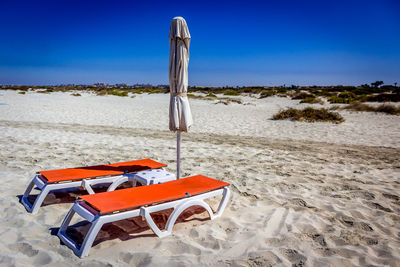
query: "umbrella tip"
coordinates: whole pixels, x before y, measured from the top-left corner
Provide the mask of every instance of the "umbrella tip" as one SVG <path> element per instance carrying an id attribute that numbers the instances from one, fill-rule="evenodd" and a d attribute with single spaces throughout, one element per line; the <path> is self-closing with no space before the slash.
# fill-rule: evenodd
<path id="1" fill-rule="evenodd" d="M 185 21 L 185 19 L 181 16 L 176 16 L 171 20 L 181 20 Z"/>

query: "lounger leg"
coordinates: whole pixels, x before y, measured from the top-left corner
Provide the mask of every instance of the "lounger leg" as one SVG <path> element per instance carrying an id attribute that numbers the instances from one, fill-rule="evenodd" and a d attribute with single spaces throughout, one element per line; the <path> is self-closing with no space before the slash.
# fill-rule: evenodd
<path id="1" fill-rule="evenodd" d="M 67 235 L 66 231 L 70 224 L 71 220 L 75 213 L 77 213 L 82 216 L 90 222 L 91 218 L 84 216 L 90 213 L 83 208 L 77 203 L 75 203 L 66 216 L 62 223 L 60 227 L 57 235 L 62 241 L 66 245 L 73 250 L 76 255 L 81 258 L 87 256 L 92 245 L 99 231 L 105 222 L 102 217 L 99 217 L 93 221 L 91 226 L 81 246 L 80 247 Z M 91 213 L 90 216 L 94 216 Z"/>
<path id="2" fill-rule="evenodd" d="M 33 180 L 34 179 L 32 179 L 23 195 L 24 198 L 27 198 L 29 195 L 35 184 Z"/>
<path id="3" fill-rule="evenodd" d="M 124 176 L 116 180 L 111 184 L 107 190 L 108 191 L 113 191 L 120 185 L 125 182 L 129 181 L 129 177 L 128 176 Z"/>
<path id="4" fill-rule="evenodd" d="M 80 186 L 84 187 L 89 194 L 95 194 L 95 193 L 92 188 L 90 184 L 91 183 L 86 182 L 88 181 L 84 179 L 82 181 L 82 185 Z"/>
<path id="5" fill-rule="evenodd" d="M 173 212 L 169 218 L 166 225 L 166 232 L 171 233 L 174 225 L 177 219 L 182 212 L 188 208 L 192 206 L 200 206 L 204 208 L 208 213 L 211 219 L 213 219 L 214 215 L 212 210 L 208 204 L 202 200 L 193 200 L 191 201 L 185 202 L 176 208 L 175 208 Z"/>
<path id="6" fill-rule="evenodd" d="M 71 208 L 68 213 L 67 215 L 64 219 L 59 229 L 59 232 L 65 232 L 69 225 L 73 216 L 74 216 L 75 212 L 76 211 L 72 208 Z"/>
<path id="7" fill-rule="evenodd" d="M 170 232 L 166 231 L 161 231 L 155 223 L 151 216 L 149 212 L 146 208 L 141 208 L 140 213 L 140 215 L 145 217 L 147 223 L 151 229 L 157 236 L 161 238 L 166 236 L 170 234 Z"/>
<path id="8" fill-rule="evenodd" d="M 93 222 L 91 227 L 88 232 L 83 242 L 78 256 L 81 258 L 88 256 L 90 249 L 97 235 L 104 223 L 102 222 L 101 218 L 99 218 Z"/>
<path id="9" fill-rule="evenodd" d="M 28 186 L 23 195 L 21 199 L 21 203 L 24 205 L 28 212 L 30 212 L 34 214 L 36 214 L 42 203 L 49 192 L 50 191 L 54 189 L 54 185 L 51 185 L 44 182 L 42 178 L 38 175 L 36 175 L 31 181 Z M 28 199 L 28 198 L 34 186 L 37 186 L 40 191 L 40 192 L 35 201 L 32 205 Z"/>
<path id="10" fill-rule="evenodd" d="M 152 218 L 148 209 L 143 207 L 140 211 L 140 215 L 145 217 L 147 223 L 152 230 L 157 236 L 161 238 L 171 234 L 175 223 L 177 219 L 182 212 L 188 208 L 192 206 L 200 206 L 204 208 L 208 213 L 211 220 L 212 220 L 220 216 L 223 212 L 228 202 L 230 194 L 229 188 L 225 187 L 223 190 L 223 196 L 219 205 L 218 209 L 216 213 L 213 212 L 211 208 L 204 200 L 200 199 L 194 200 L 190 200 L 186 201 L 174 208 L 174 210 L 168 219 L 165 230 L 164 231 L 160 230 L 154 222 Z"/>
<path id="11" fill-rule="evenodd" d="M 23 195 L 23 196 L 21 200 L 22 203 L 29 212 L 33 211 L 32 210 L 32 204 L 29 202 L 28 197 L 34 186 L 35 185 L 34 180 L 35 179 L 32 179 Z"/>
<path id="12" fill-rule="evenodd" d="M 223 192 L 223 196 L 218 208 L 217 212 L 216 213 L 215 217 L 217 217 L 221 216 L 223 212 L 227 205 L 230 195 L 230 191 L 228 187 L 225 187 Z"/>
<path id="13" fill-rule="evenodd" d="M 36 214 L 38 211 L 43 202 L 50 190 L 49 189 L 47 185 L 43 187 L 40 193 L 37 197 L 32 207 L 31 213 L 34 214 Z"/>

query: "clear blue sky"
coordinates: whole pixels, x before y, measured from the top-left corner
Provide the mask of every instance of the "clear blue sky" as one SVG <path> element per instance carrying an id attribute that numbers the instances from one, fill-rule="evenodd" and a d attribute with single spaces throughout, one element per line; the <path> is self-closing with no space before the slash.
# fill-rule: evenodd
<path id="1" fill-rule="evenodd" d="M 316 85 L 345 84 L 356 85 L 382 80 L 387 84 L 400 81 L 400 0 L 339 0 L 225 1 L 166 1 L 162 2 L 148 1 L 76 1 L 72 0 L 34 1 L 0 0 L 0 84 L 30 84 L 93 83 L 97 82 L 116 83 L 139 83 L 168 84 L 169 29 L 170 21 L 174 16 L 183 16 L 187 21 L 192 38 L 189 68 L 189 84 L 201 86 L 214 85 L 280 85 L 285 84 Z"/>

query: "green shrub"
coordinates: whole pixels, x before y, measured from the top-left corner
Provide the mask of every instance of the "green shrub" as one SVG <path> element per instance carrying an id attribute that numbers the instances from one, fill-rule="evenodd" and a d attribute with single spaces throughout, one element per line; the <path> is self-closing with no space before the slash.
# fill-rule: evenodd
<path id="1" fill-rule="evenodd" d="M 276 92 L 272 90 L 268 91 L 262 91 L 260 95 L 259 99 L 265 98 L 275 95 Z"/>
<path id="2" fill-rule="evenodd" d="M 352 92 L 357 95 L 367 95 L 371 94 L 376 93 L 381 90 L 377 90 L 377 88 L 373 87 L 360 87 L 358 88 L 353 91 Z"/>
<path id="3" fill-rule="evenodd" d="M 233 98 L 228 98 L 224 97 L 226 98 L 220 98 L 220 100 L 214 104 L 220 104 L 229 105 L 231 103 L 243 104 L 242 100 Z"/>
<path id="4" fill-rule="evenodd" d="M 305 103 L 312 104 L 316 103 L 316 98 L 314 97 L 308 97 L 303 99 L 299 102 L 301 103 Z"/>
<path id="5" fill-rule="evenodd" d="M 380 89 L 383 91 L 392 91 L 396 89 L 396 87 L 392 85 L 384 85 L 380 86 Z"/>
<path id="6" fill-rule="evenodd" d="M 325 89 L 325 88 L 321 90 L 317 90 L 312 93 L 315 94 L 317 96 L 319 96 L 330 97 L 334 95 L 334 93 L 333 93 L 328 90 Z"/>
<path id="7" fill-rule="evenodd" d="M 217 98 L 217 96 L 215 94 L 211 93 L 210 93 L 206 95 L 206 97 Z"/>
<path id="8" fill-rule="evenodd" d="M 70 95 L 74 96 L 81 96 L 81 94 L 77 93 L 74 93 Z"/>
<path id="9" fill-rule="evenodd" d="M 381 94 L 370 96 L 369 95 L 366 99 L 366 101 L 371 102 L 400 102 L 400 94 L 387 94 L 383 93 L 385 94 Z"/>
<path id="10" fill-rule="evenodd" d="M 25 95 L 27 93 L 24 91 L 19 92 L 17 93 L 20 94 Z"/>
<path id="11" fill-rule="evenodd" d="M 109 95 L 113 95 L 117 96 L 124 97 L 128 96 L 128 92 L 124 91 L 118 91 L 114 90 L 110 92 L 108 92 Z"/>
<path id="12" fill-rule="evenodd" d="M 376 112 L 380 112 L 392 115 L 400 115 L 400 107 L 397 107 L 393 105 L 387 104 L 383 104 L 376 107 Z"/>
<path id="13" fill-rule="evenodd" d="M 356 87 L 352 86 L 334 86 L 332 87 L 327 87 L 327 90 L 331 92 L 337 92 L 352 91 L 356 89 Z"/>
<path id="14" fill-rule="evenodd" d="M 342 92 L 337 96 L 332 96 L 329 98 L 329 102 L 331 103 L 344 104 L 348 104 L 355 103 L 356 101 L 356 96 L 355 94 L 351 92 L 345 91 L 346 92 Z"/>
<path id="15" fill-rule="evenodd" d="M 187 97 L 193 99 L 208 100 L 214 100 L 218 97 L 216 95 L 215 97 L 209 96 L 198 95 L 190 94 L 191 93 L 187 94 Z"/>
<path id="16" fill-rule="evenodd" d="M 283 86 L 279 87 L 275 88 L 275 89 L 278 93 L 285 94 L 286 94 L 286 92 L 291 90 L 293 89 L 286 87 L 281 87 Z"/>
<path id="17" fill-rule="evenodd" d="M 222 94 L 232 96 L 239 96 L 240 94 L 240 93 L 234 90 L 227 90 Z"/>
<path id="18" fill-rule="evenodd" d="M 378 106 L 374 106 L 360 103 L 355 103 L 357 104 L 352 104 L 345 107 L 342 107 L 341 109 L 357 111 L 366 112 L 379 112 L 388 114 L 393 115 L 400 115 L 400 108 L 390 104 L 382 104 Z"/>
<path id="19" fill-rule="evenodd" d="M 45 89 L 47 90 L 41 90 L 35 91 L 38 93 L 49 94 L 54 91 L 50 89 Z"/>
<path id="20" fill-rule="evenodd" d="M 337 96 L 333 96 L 329 98 L 329 102 L 333 104 L 348 104 L 352 102 L 350 99 L 342 98 L 341 98 Z"/>
<path id="21" fill-rule="evenodd" d="M 101 91 L 98 91 L 97 90 L 96 95 L 101 96 L 103 96 L 107 94 L 107 91 L 105 90 L 99 90 Z"/>
<path id="22" fill-rule="evenodd" d="M 337 96 L 340 98 L 345 98 L 352 99 L 356 98 L 356 95 L 352 92 L 351 92 L 346 91 L 341 93 Z"/>
<path id="23" fill-rule="evenodd" d="M 297 94 L 292 97 L 292 99 L 298 100 L 299 99 L 303 99 L 301 100 L 308 98 L 315 98 L 315 96 L 314 95 L 307 92 L 301 92 Z"/>
<path id="24" fill-rule="evenodd" d="M 324 108 L 320 109 L 317 109 L 309 107 L 302 110 L 291 108 L 281 111 L 273 116 L 271 120 L 283 120 L 288 119 L 296 121 L 315 122 L 321 121 L 323 122 L 327 122 L 340 123 L 344 121 L 343 117 L 339 113 L 330 111 Z"/>

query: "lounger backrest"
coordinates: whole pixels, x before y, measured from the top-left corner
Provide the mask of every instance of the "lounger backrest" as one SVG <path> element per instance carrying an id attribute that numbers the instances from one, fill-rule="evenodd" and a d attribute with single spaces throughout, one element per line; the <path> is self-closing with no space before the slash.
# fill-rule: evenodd
<path id="1" fill-rule="evenodd" d="M 112 175 L 120 175 L 126 172 L 136 172 L 151 169 L 157 168 L 166 167 L 167 165 L 157 162 L 151 159 L 143 159 L 139 160 L 103 165 L 84 167 L 73 168 L 65 169 L 61 169 L 45 171 L 38 171 L 49 183 L 53 183 L 66 181 L 73 180 L 81 180 L 87 178 L 98 177 Z"/>
<path id="2" fill-rule="evenodd" d="M 162 202 L 170 201 L 195 195 L 222 188 L 229 185 L 228 183 L 201 175 L 198 175 L 189 177 L 164 183 L 125 189 L 115 191 L 99 193 L 92 195 L 85 195 L 79 197 L 102 214 L 121 210 L 137 208 L 142 206 L 156 204 Z"/>

